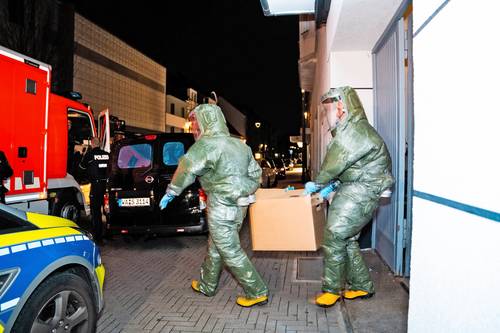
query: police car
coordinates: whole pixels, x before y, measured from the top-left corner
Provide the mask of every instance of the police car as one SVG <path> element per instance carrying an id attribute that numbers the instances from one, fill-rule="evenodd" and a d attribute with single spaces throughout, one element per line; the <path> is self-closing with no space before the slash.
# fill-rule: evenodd
<path id="1" fill-rule="evenodd" d="M 85 232 L 81 230 L 71 221 L 56 217 L 20 211 L 4 205 L 0 204 L 0 333 L 7 332 L 94 332 L 98 316 L 103 306 L 103 288 L 105 269 L 101 261 L 99 249 Z"/>

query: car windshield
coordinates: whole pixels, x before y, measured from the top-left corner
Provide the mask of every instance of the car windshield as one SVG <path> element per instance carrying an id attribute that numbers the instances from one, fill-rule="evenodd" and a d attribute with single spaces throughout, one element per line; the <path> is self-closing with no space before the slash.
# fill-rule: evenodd
<path id="1" fill-rule="evenodd" d="M 180 142 L 166 142 L 163 147 L 163 163 L 167 166 L 174 166 L 178 165 L 178 162 L 181 157 L 185 154 L 185 151 L 184 144 Z"/>
<path id="2" fill-rule="evenodd" d="M 129 145 L 121 147 L 119 152 L 118 159 L 118 166 L 120 169 L 124 169 L 145 168 L 151 166 L 152 156 L 152 148 L 150 144 L 143 143 L 145 144 L 139 144 Z"/>

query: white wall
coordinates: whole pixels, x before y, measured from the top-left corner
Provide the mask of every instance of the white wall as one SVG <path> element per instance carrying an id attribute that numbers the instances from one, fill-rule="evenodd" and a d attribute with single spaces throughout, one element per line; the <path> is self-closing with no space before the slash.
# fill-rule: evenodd
<path id="1" fill-rule="evenodd" d="M 414 190 L 495 212 L 500 213 L 500 115 L 496 101 L 499 89 L 500 66 L 496 41 L 499 29 L 497 24 L 498 2 L 484 0 L 471 3 L 467 1 L 450 1 L 414 39 L 414 87 L 415 133 Z M 498 248 L 500 236 L 500 223 L 414 197 L 410 302 L 408 332 L 500 332 L 500 262 Z M 426 6 L 414 6 L 415 30 L 435 11 Z M 436 10 L 441 2 L 432 1 Z"/>
<path id="2" fill-rule="evenodd" d="M 362 103 L 369 122 L 373 125 L 373 82 L 372 59 L 370 51 L 345 51 L 343 52 L 332 52 L 330 56 L 330 81 L 332 87 L 349 86 L 355 88 Z"/>
<path id="3" fill-rule="evenodd" d="M 167 113 L 171 114 L 171 104 L 174 104 L 174 115 L 184 118 L 187 117 L 187 103 L 186 101 L 176 97 L 172 95 L 167 95 L 166 98 L 166 102 L 165 109 Z"/>
<path id="4" fill-rule="evenodd" d="M 186 120 L 182 117 L 176 116 L 166 112 L 165 123 L 166 121 L 165 132 L 170 133 L 171 131 L 172 133 L 171 128 L 173 128 L 175 133 L 180 133 L 185 132 L 184 125 L 185 127 Z"/>
<path id="5" fill-rule="evenodd" d="M 498 254 L 499 223 L 478 217 L 422 199 L 414 198 L 414 217 L 411 282 L 408 332 L 500 332 L 500 307 L 498 301 L 500 297 L 500 262 Z"/>

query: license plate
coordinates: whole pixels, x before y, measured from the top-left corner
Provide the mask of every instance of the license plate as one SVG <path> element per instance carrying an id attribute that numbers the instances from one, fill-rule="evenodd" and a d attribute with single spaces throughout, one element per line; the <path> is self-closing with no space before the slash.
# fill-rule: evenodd
<path id="1" fill-rule="evenodd" d="M 123 198 L 117 200 L 118 206 L 123 207 L 139 207 L 150 206 L 150 198 Z"/>

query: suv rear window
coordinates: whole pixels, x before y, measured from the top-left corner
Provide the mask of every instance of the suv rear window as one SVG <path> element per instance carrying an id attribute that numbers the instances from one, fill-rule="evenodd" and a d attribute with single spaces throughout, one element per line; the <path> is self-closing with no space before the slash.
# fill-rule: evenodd
<path id="1" fill-rule="evenodd" d="M 167 166 L 175 166 L 178 164 L 178 160 L 184 155 L 185 151 L 184 144 L 180 142 L 166 142 L 163 147 L 163 163 Z"/>
<path id="2" fill-rule="evenodd" d="M 121 169 L 144 168 L 151 166 L 152 156 L 152 148 L 150 144 L 136 144 L 134 145 L 129 145 L 121 147 L 119 152 L 118 159 L 118 167 Z"/>

